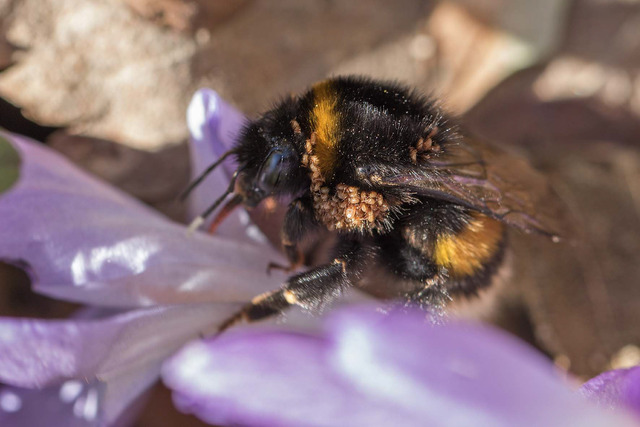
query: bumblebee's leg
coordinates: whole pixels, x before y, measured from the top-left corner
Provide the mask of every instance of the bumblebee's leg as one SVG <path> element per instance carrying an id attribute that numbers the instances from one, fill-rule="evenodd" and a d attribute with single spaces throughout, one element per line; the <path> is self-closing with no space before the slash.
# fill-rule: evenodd
<path id="1" fill-rule="evenodd" d="M 387 265 L 390 271 L 395 272 L 399 279 L 412 284 L 412 288 L 404 292 L 401 304 L 406 305 L 416 305 L 425 310 L 434 313 L 443 313 L 446 306 L 451 300 L 449 293 L 449 279 L 445 270 L 437 265 L 428 254 L 429 247 L 428 243 L 431 239 L 430 230 L 419 226 L 415 231 L 411 229 L 402 231 L 396 231 L 379 237 L 378 242 L 381 248 L 381 258 Z"/>
<path id="2" fill-rule="evenodd" d="M 320 306 L 330 301 L 352 284 L 352 279 L 360 275 L 363 267 L 369 259 L 363 244 L 355 239 L 342 239 L 338 244 L 335 257 L 333 261 L 292 277 L 288 280 L 281 289 L 261 295 L 255 298 L 240 311 L 223 323 L 218 331 L 222 331 L 236 323 L 242 321 L 253 322 L 280 313 L 292 305 L 297 305 L 307 309 L 312 309 Z"/>
<path id="3" fill-rule="evenodd" d="M 290 263 L 289 267 L 274 263 L 269 263 L 267 270 L 268 274 L 273 269 L 282 270 L 286 272 L 293 272 L 303 264 L 304 260 L 303 254 L 298 245 L 306 233 L 316 227 L 313 212 L 308 198 L 298 198 L 291 202 L 285 215 L 284 221 L 281 233 L 281 239 L 284 251 Z"/>

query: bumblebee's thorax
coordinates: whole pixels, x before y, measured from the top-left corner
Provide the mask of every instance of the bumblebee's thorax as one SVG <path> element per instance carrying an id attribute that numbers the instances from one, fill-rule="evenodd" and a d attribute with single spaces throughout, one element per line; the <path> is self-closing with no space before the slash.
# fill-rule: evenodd
<path id="1" fill-rule="evenodd" d="M 312 196 L 316 220 L 331 230 L 371 232 L 379 228 L 388 221 L 389 206 L 383 195 L 375 191 L 365 191 L 360 188 L 342 183 L 331 185 L 327 184 L 338 165 L 338 155 L 342 127 L 340 123 L 341 118 L 337 111 L 338 96 L 330 81 L 325 81 L 313 86 L 313 107 L 310 112 L 309 125 L 312 134 L 306 141 L 302 164 L 308 168 L 311 181 L 310 191 Z"/>

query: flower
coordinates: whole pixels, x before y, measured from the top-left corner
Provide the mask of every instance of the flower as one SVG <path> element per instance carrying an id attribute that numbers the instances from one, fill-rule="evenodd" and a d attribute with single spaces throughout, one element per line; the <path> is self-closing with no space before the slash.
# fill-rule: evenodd
<path id="1" fill-rule="evenodd" d="M 427 323 L 423 312 L 381 314 L 367 307 L 339 311 L 330 318 L 323 333 L 305 334 L 277 331 L 254 331 L 224 335 L 214 340 L 193 342 L 166 363 L 163 369 L 163 380 L 174 392 L 174 401 L 178 407 L 210 423 L 223 425 L 332 426 L 354 425 L 453 426 L 632 426 L 638 423 L 624 413 L 608 412 L 594 406 L 567 388 L 550 362 L 524 344 L 501 332 L 478 325 L 453 322 L 438 325 Z"/>
<path id="2" fill-rule="evenodd" d="M 84 173 L 65 159 L 39 144 L 22 137 L 2 132 L 0 136 L 2 172 L 0 183 L 0 260 L 24 266 L 30 275 L 34 291 L 49 296 L 103 308 L 85 310 L 75 318 L 63 320 L 0 318 L 0 381 L 20 388 L 6 388 L 0 393 L 0 424 L 35 426 L 37 419 L 46 425 L 109 425 L 115 422 L 129 405 L 158 378 L 162 361 L 191 339 L 215 330 L 219 323 L 257 294 L 277 288 L 283 279 L 280 275 L 268 276 L 264 272 L 269 261 L 283 261 L 250 222 L 245 212 L 239 212 L 229 218 L 215 237 L 198 232 L 188 235 L 184 226 L 172 222 L 137 201 Z M 197 172 L 214 159 L 214 155 L 231 144 L 243 117 L 211 93 L 205 91 L 197 94 L 189 109 L 189 123 L 194 134 L 193 149 Z M 196 193 L 195 204 L 226 186 L 225 170 L 215 172 Z M 55 406 L 56 421 L 42 411 L 27 411 L 37 399 L 41 408 Z M 40 388 L 40 394 L 22 388 Z"/>

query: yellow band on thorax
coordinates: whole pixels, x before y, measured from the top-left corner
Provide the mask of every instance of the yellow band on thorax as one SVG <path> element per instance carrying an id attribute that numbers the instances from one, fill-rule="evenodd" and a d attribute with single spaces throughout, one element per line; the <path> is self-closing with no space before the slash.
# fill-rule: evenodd
<path id="1" fill-rule="evenodd" d="M 338 101 L 338 96 L 330 81 L 326 80 L 313 86 L 312 90 L 314 98 L 314 106 L 311 113 L 310 121 L 312 132 L 316 133 L 315 153 L 319 159 L 318 166 L 323 175 L 326 179 L 334 169 L 337 162 L 337 150 L 340 139 L 340 119 L 336 109 Z"/>

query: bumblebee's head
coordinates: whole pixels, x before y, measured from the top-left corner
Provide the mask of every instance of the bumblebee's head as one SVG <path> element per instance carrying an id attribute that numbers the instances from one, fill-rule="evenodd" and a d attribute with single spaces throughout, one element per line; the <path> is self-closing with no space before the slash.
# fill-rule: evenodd
<path id="1" fill-rule="evenodd" d="M 309 178 L 301 165 L 299 151 L 304 144 L 304 139 L 299 125 L 292 117 L 291 112 L 281 106 L 267 113 L 258 119 L 247 124 L 241 133 L 236 146 L 208 168 L 186 191 L 185 195 L 198 185 L 211 171 L 231 155 L 235 155 L 238 166 L 226 191 L 204 212 L 193 222 L 192 227 L 197 227 L 225 200 L 228 195 L 233 193 L 233 196 L 220 211 L 214 220 L 210 230 L 215 228 L 233 209 L 241 204 L 248 208 L 253 208 L 266 198 L 271 196 L 298 195 L 309 188 Z"/>
<path id="2" fill-rule="evenodd" d="M 300 157 L 296 147 L 300 145 L 300 135 L 294 132 L 289 120 L 285 120 L 284 124 L 268 115 L 255 122 L 249 124 L 244 130 L 235 149 L 238 162 L 238 176 L 234 192 L 242 197 L 242 203 L 247 207 L 254 207 L 267 197 L 298 193 L 303 187 L 306 176 L 300 166 Z"/>

